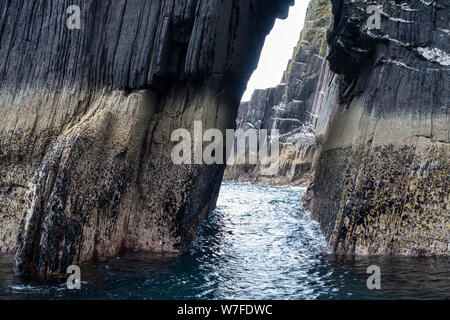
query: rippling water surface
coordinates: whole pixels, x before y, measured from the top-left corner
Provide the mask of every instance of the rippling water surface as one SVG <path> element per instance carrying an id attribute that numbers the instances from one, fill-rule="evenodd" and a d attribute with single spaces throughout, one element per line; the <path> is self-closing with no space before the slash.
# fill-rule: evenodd
<path id="1" fill-rule="evenodd" d="M 12 256 L 0 256 L 0 299 L 224 299 L 333 299 L 450 298 L 450 258 L 411 258 L 338 256 L 329 253 L 318 224 L 310 219 L 309 215 L 300 209 L 299 200 L 305 189 L 293 187 L 278 187 L 233 183 L 223 183 L 217 208 L 201 226 L 198 239 L 189 252 L 181 254 L 156 254 L 128 252 L 106 261 L 81 265 L 83 289 L 76 291 L 67 290 L 64 278 L 19 280 L 12 277 Z M 366 270 L 369 265 L 378 265 L 381 269 L 381 290 L 368 290 L 366 285 L 367 275 Z"/>

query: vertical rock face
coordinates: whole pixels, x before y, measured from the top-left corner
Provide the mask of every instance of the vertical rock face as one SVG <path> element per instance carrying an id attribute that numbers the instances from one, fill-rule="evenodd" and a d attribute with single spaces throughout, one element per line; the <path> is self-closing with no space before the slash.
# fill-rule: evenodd
<path id="1" fill-rule="evenodd" d="M 331 246 L 337 252 L 364 254 L 393 254 L 406 255 L 449 254 L 450 228 L 449 189 L 449 77 L 450 65 L 449 26 L 450 4 L 447 0 L 426 1 L 367 1 L 333 0 L 334 21 L 328 37 L 330 69 L 337 74 L 328 88 L 326 99 L 321 105 L 317 131 L 318 150 L 314 164 L 314 178 L 309 190 L 309 207 L 314 217 L 318 219 Z M 381 17 L 380 29 L 368 29 L 368 4 L 375 4 Z"/>
<path id="2" fill-rule="evenodd" d="M 245 131 L 251 129 L 279 129 L 281 149 L 278 176 L 269 178 L 271 182 L 305 182 L 309 176 L 311 165 L 315 151 L 314 132 L 318 110 L 313 106 L 319 106 L 323 95 L 320 87 L 330 73 L 327 62 L 325 59 L 327 51 L 326 38 L 326 32 L 331 20 L 331 3 L 326 0 L 312 0 L 309 5 L 304 26 L 298 44 L 283 76 L 281 83 L 276 87 L 254 92 L 250 101 L 241 103 L 237 120 L 237 127 Z M 225 179 L 248 180 L 260 180 L 265 178 L 260 176 L 261 166 L 235 164 L 226 169 Z"/>
<path id="3" fill-rule="evenodd" d="M 286 16 L 290 0 L 264 1 L 175 0 L 119 1 L 106 0 L 52 1 L 0 1 L 0 252 L 15 252 L 15 273 L 21 274 L 30 270 L 45 273 L 64 271 L 69 264 L 115 254 L 123 248 L 160 251 L 176 250 L 190 244 L 195 237 L 196 228 L 214 206 L 224 169 L 221 165 L 172 165 L 170 154 L 175 142 L 170 142 L 171 131 L 178 128 L 192 129 L 193 120 L 202 120 L 204 128 L 233 128 L 239 102 L 246 82 L 255 67 L 265 36 L 273 25 L 275 18 Z M 67 7 L 73 4 L 81 7 L 81 30 L 66 27 Z"/>
<path id="4" fill-rule="evenodd" d="M 449 138 L 449 81 L 450 63 L 449 28 L 450 2 L 442 0 L 431 1 L 368 1 L 332 0 L 332 22 L 327 36 L 328 48 L 319 41 L 325 29 L 329 2 L 311 0 L 307 22 L 297 49 L 280 85 L 275 88 L 255 91 L 251 101 L 241 104 L 237 123 L 240 128 L 279 128 L 286 138 L 281 141 L 287 145 L 296 143 L 296 148 L 284 149 L 280 160 L 282 176 L 287 174 L 288 182 L 309 174 L 313 177 L 303 202 L 319 222 L 331 248 L 337 252 L 363 254 L 427 255 L 450 253 Z M 235 166 L 227 170 L 227 177 L 234 179 L 259 179 L 257 168 Z M 312 170 L 298 170 L 298 163 L 311 165 Z M 374 20 L 379 15 L 381 28 L 372 28 Z M 314 133 L 314 138 L 308 140 L 307 130 Z M 301 150 L 313 150 L 305 156 Z M 326 54 L 327 61 L 321 62 Z M 293 154 L 286 150 L 296 150 Z"/>

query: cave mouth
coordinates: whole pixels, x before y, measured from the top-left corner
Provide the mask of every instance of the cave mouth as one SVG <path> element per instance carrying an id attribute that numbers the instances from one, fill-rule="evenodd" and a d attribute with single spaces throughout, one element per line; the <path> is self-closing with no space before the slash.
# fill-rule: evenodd
<path id="1" fill-rule="evenodd" d="M 247 89 L 243 95 L 242 101 L 249 101 L 255 89 L 264 89 L 277 86 L 279 84 L 287 65 L 292 56 L 295 47 L 298 41 L 304 24 L 308 3 L 308 1 L 296 1 L 295 5 L 289 8 L 289 16 L 285 19 L 277 19 L 271 31 L 267 36 L 262 50 L 257 68 L 253 73 L 247 85 Z"/>

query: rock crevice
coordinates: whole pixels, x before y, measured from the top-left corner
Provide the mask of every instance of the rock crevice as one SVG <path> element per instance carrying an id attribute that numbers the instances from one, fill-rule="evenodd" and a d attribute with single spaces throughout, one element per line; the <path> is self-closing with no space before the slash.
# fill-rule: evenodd
<path id="1" fill-rule="evenodd" d="M 279 172 L 273 176 L 261 176 L 261 172 L 265 169 L 263 165 L 243 165 L 236 163 L 229 167 L 225 173 L 225 179 L 260 182 L 301 184 L 307 182 L 310 177 L 311 166 L 316 149 L 314 135 L 314 129 L 317 121 L 319 101 L 323 98 L 323 90 L 321 86 L 331 74 L 325 58 L 327 54 L 326 34 L 331 18 L 331 2 L 324 0 L 313 0 L 309 4 L 305 22 L 298 44 L 278 86 L 263 90 L 255 90 L 250 101 L 241 103 L 237 120 L 237 127 L 243 131 L 252 130 L 268 130 L 269 140 L 272 135 L 271 129 L 279 129 L 281 149 L 280 147 Z"/>

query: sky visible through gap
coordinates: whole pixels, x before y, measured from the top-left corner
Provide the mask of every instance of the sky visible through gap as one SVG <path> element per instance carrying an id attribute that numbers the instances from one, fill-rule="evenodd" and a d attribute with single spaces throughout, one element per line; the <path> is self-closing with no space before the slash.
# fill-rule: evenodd
<path id="1" fill-rule="evenodd" d="M 282 20 L 277 18 L 274 27 L 270 33 L 266 38 L 257 69 L 253 73 L 248 84 L 247 90 L 243 96 L 242 101 L 246 101 L 250 100 L 252 94 L 255 89 L 264 89 L 276 86 L 280 83 L 284 71 L 289 61 L 292 57 L 295 47 L 299 39 L 301 30 L 303 26 L 309 0 L 296 0 L 295 5 L 290 8 L 288 19 Z"/>

